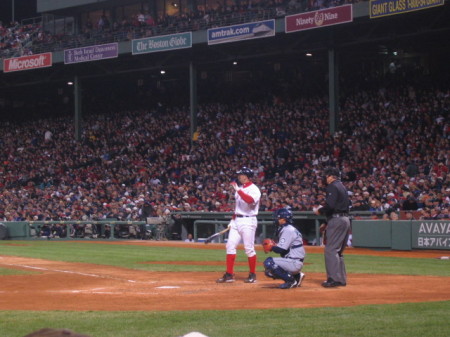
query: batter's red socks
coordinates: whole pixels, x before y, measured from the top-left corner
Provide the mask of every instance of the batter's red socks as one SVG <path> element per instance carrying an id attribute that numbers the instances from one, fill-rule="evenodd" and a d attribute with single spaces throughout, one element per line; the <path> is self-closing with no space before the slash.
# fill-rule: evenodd
<path id="1" fill-rule="evenodd" d="M 256 268 L 257 256 L 255 255 L 251 257 L 248 257 L 248 261 L 250 273 L 254 273 L 256 272 Z"/>
<path id="2" fill-rule="evenodd" d="M 234 274 L 234 267 L 236 256 L 236 254 L 228 254 L 226 255 L 226 259 L 227 273 L 228 273 L 232 275 Z"/>

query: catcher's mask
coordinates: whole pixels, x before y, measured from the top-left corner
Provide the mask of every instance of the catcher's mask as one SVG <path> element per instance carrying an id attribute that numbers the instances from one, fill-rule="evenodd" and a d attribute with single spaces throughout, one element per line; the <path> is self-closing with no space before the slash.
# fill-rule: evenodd
<path id="1" fill-rule="evenodd" d="M 293 215 L 291 211 L 285 208 L 281 208 L 275 211 L 274 212 L 274 224 L 278 226 L 280 225 L 279 221 L 280 219 L 284 219 L 286 220 L 286 224 L 292 224 L 293 219 Z"/>

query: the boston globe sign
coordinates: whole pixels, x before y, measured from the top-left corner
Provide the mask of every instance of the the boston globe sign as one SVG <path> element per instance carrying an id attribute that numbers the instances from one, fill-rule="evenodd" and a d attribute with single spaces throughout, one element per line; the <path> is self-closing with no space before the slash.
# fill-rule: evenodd
<path id="1" fill-rule="evenodd" d="M 161 36 L 144 38 L 132 40 L 132 53 L 133 55 L 150 53 L 166 51 L 179 49 L 190 48 L 192 47 L 192 32 L 183 33 Z"/>

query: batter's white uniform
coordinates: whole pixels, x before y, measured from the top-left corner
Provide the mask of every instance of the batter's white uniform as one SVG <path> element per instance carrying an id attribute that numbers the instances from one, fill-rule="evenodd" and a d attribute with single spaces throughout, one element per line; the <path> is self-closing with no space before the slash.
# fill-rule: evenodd
<path id="1" fill-rule="evenodd" d="M 241 190 L 246 194 L 251 196 L 253 199 L 253 203 L 248 203 L 240 196 L 238 191 L 235 192 L 235 201 L 236 199 L 235 213 L 230 223 L 230 230 L 226 247 L 227 254 L 236 254 L 236 249 L 242 238 L 246 255 L 249 257 L 256 255 L 254 247 L 255 239 L 255 235 L 257 227 L 257 217 L 259 208 L 261 193 L 258 187 L 250 181 L 242 186 Z"/>

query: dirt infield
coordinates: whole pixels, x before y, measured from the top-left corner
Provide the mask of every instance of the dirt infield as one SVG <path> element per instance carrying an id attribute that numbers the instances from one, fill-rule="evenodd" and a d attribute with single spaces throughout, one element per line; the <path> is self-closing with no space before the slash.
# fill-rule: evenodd
<path id="1" fill-rule="evenodd" d="M 220 310 L 282 308 L 299 308 L 333 306 L 349 306 L 369 304 L 439 301 L 450 300 L 450 288 L 448 277 L 358 274 L 349 274 L 349 282 L 347 287 L 328 289 L 322 288 L 320 284 L 324 278 L 324 273 L 308 273 L 301 287 L 288 290 L 270 289 L 278 286 L 280 282 L 266 278 L 261 271 L 257 273 L 258 279 L 257 284 L 246 284 L 242 281 L 247 275 L 241 272 L 236 275 L 237 281 L 230 284 L 216 284 L 215 279 L 220 276 L 217 272 L 156 272 L 133 270 L 102 265 L 63 262 L 19 257 L 0 256 L 0 267 L 38 272 L 30 275 L 10 275 L 0 276 L 0 310 L 91 310 L 114 311 L 149 310 Z M 347 254 L 395 256 L 422 258 L 437 258 L 449 252 L 435 251 L 402 252 L 388 251 L 377 251 L 365 249 L 348 249 Z M 110 242 L 106 244 L 155 245 L 183 245 L 178 242 L 156 242 L 128 241 L 126 242 Z M 188 244 L 191 248 L 216 249 L 223 249 L 223 245 Z M 307 247 L 307 252 L 314 253 L 323 252 L 321 247 Z M 175 263 L 198 264 L 198 262 L 183 261 Z"/>

